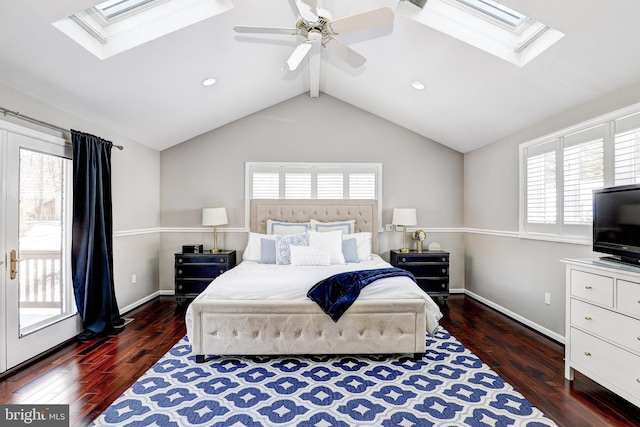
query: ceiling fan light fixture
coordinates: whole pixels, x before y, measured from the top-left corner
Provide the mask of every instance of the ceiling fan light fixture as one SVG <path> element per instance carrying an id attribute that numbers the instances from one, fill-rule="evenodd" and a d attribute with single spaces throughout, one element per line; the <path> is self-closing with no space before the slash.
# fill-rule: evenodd
<path id="1" fill-rule="evenodd" d="M 417 90 L 423 90 L 425 87 L 424 83 L 423 83 L 419 81 L 415 81 L 412 83 L 412 87 Z"/>
<path id="2" fill-rule="evenodd" d="M 206 87 L 214 85 L 216 83 L 216 79 L 212 77 L 209 77 L 202 80 L 201 84 Z"/>

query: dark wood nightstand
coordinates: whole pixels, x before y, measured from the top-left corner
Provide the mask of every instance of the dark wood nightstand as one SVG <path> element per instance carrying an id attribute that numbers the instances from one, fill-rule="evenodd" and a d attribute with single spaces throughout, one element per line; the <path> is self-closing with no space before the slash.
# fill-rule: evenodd
<path id="1" fill-rule="evenodd" d="M 449 253 L 444 251 L 424 251 L 420 253 L 413 250 L 407 253 L 402 253 L 398 250 L 390 250 L 391 264 L 395 267 L 404 269 L 413 273 L 419 286 L 433 298 L 442 297 L 446 306 L 449 295 Z"/>
<path id="2" fill-rule="evenodd" d="M 218 276 L 236 265 L 236 250 L 229 251 L 221 251 L 215 254 L 209 253 L 175 253 L 175 297 L 179 304 L 183 304 L 185 300 L 194 298 L 198 295 Z"/>

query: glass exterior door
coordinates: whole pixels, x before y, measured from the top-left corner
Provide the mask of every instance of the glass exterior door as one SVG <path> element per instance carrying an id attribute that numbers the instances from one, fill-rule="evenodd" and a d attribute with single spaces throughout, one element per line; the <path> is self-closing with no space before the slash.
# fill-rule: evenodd
<path id="1" fill-rule="evenodd" d="M 46 135 L 41 136 L 1 131 L 6 146 L 4 167 L 6 171 L 6 219 L 6 240 L 4 244 L 7 263 L 5 275 L 6 334 L 6 360 L 8 369 L 77 335 L 81 331 L 73 297 L 70 270 L 71 214 L 71 178 L 72 166 L 68 144 L 54 137 L 50 142 Z"/>

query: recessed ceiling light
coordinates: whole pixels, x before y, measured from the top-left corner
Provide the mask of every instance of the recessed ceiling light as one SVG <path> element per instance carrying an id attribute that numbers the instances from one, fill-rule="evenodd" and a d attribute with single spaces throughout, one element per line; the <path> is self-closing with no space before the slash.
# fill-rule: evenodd
<path id="1" fill-rule="evenodd" d="M 202 81 L 202 85 L 205 86 L 211 86 L 215 84 L 217 79 L 210 77 L 208 78 L 207 78 Z"/>
<path id="2" fill-rule="evenodd" d="M 417 90 L 422 90 L 426 87 L 425 86 L 422 82 L 418 81 L 414 81 L 412 84 L 413 88 L 415 88 Z"/>

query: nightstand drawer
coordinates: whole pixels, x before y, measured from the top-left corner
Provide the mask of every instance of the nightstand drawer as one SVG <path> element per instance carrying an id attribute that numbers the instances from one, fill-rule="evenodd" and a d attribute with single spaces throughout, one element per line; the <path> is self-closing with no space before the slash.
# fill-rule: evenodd
<path id="1" fill-rule="evenodd" d="M 617 308 L 621 311 L 635 317 L 640 318 L 640 283 L 631 282 L 623 280 L 618 280 L 617 285 Z"/>
<path id="2" fill-rule="evenodd" d="M 182 265 L 187 264 L 199 264 L 203 263 L 216 264 L 222 264 L 226 265 L 229 261 L 229 255 L 205 254 L 198 254 L 197 256 L 193 256 L 195 254 L 188 254 L 192 256 L 190 256 L 176 256 L 176 264 Z"/>
<path id="3" fill-rule="evenodd" d="M 401 253 L 397 254 L 396 259 L 397 264 L 406 263 L 447 263 L 448 265 L 449 259 L 449 255 L 447 254 L 434 253 L 432 254 L 425 252 L 420 253 Z"/>
<path id="4" fill-rule="evenodd" d="M 412 264 L 402 263 L 398 263 L 397 267 L 404 269 L 413 273 L 416 278 L 438 276 L 448 276 L 449 269 L 447 264 L 437 263 L 431 263 L 417 262 Z"/>
<path id="5" fill-rule="evenodd" d="M 197 278 L 214 278 L 228 270 L 227 264 L 184 264 L 182 265 L 178 265 L 175 270 L 176 278 L 188 277 Z"/>
<path id="6" fill-rule="evenodd" d="M 427 293 L 449 293 L 449 281 L 447 277 L 438 277 L 436 278 L 417 278 L 416 281 L 420 288 Z"/>
<path id="7" fill-rule="evenodd" d="M 175 285 L 177 294 L 187 295 L 190 294 L 192 295 L 201 293 L 212 281 L 214 279 L 176 279 Z"/>

